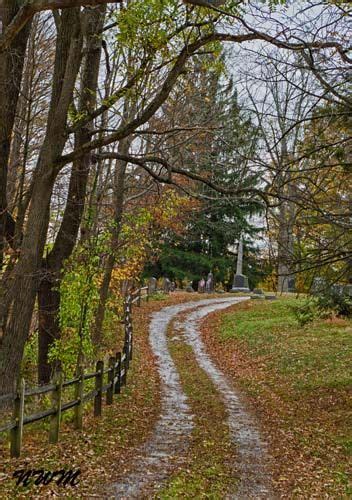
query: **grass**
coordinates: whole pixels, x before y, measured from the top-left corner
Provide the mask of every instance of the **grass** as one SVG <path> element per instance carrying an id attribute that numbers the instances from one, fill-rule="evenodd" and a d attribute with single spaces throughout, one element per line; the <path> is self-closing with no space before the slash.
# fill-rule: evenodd
<path id="1" fill-rule="evenodd" d="M 351 365 L 352 353 L 352 334 L 351 324 L 343 322 L 330 322 L 318 321 L 303 328 L 299 327 L 290 306 L 294 299 L 286 299 L 271 303 L 266 303 L 248 310 L 226 315 L 221 329 L 220 340 L 236 339 L 244 342 L 252 356 L 268 356 L 267 367 L 286 379 L 288 377 L 289 381 L 299 393 L 303 390 L 310 392 L 320 389 L 352 387 L 352 369 Z"/>
<path id="2" fill-rule="evenodd" d="M 273 302 L 250 302 L 236 307 L 224 315 L 214 315 L 203 332 L 208 347 L 222 363 L 228 373 L 243 390 L 255 408 L 271 446 L 276 464 L 275 473 L 278 492 L 290 498 L 352 498 L 352 492 L 349 473 L 352 469 L 351 455 L 352 441 L 352 321 L 337 320 L 327 321 L 319 320 L 300 328 L 290 306 L 298 302 L 290 297 Z"/>
<path id="3" fill-rule="evenodd" d="M 156 291 L 158 292 L 155 292 L 149 296 L 149 300 L 156 301 L 164 301 L 169 299 L 169 294 L 165 293 L 161 291 Z"/>
<path id="4" fill-rule="evenodd" d="M 158 499 L 166 500 L 203 498 L 215 500 L 221 500 L 236 489 L 236 474 L 233 467 L 233 463 L 236 451 L 231 441 L 227 424 L 227 417 L 224 405 L 217 391 L 204 371 L 200 369 L 195 360 L 191 348 L 183 343 L 172 341 L 170 345 L 170 350 L 179 370 L 183 387 L 193 414 L 195 427 L 192 434 L 191 446 L 185 458 L 186 463 L 182 470 L 176 471 L 167 484 L 157 495 Z"/>

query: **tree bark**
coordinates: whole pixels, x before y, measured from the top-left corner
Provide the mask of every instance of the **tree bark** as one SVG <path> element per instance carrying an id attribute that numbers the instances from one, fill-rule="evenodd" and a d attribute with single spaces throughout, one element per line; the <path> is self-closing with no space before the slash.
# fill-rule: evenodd
<path id="1" fill-rule="evenodd" d="M 295 278 L 292 272 L 292 263 L 294 251 L 294 236 L 293 232 L 295 219 L 295 210 L 292 199 L 293 189 L 291 172 L 289 170 L 282 175 L 282 186 L 283 194 L 286 194 L 287 199 L 281 201 L 278 219 L 279 223 L 278 234 L 278 293 L 286 293 L 294 290 L 294 284 Z M 283 138 L 281 148 L 281 160 L 282 164 L 281 168 L 284 173 L 286 167 L 289 163 L 289 158 L 287 142 Z"/>
<path id="2" fill-rule="evenodd" d="M 39 319 L 38 376 L 39 383 L 46 383 L 50 380 L 52 373 L 57 365 L 48 363 L 48 353 L 54 341 L 60 337 L 59 319 L 60 297 L 59 289 L 63 269 L 64 261 L 70 257 L 75 245 L 84 210 L 87 183 L 91 162 L 91 155 L 90 153 L 73 163 L 66 206 L 61 225 L 52 249 L 43 262 L 42 275 L 38 292 Z M 90 112 L 95 108 L 101 52 L 101 40 L 94 35 L 103 28 L 106 8 L 102 8 L 95 10 L 87 9 L 84 14 L 84 19 L 86 46 L 85 57 L 81 82 L 81 96 L 79 108 L 79 112 Z M 79 146 L 90 140 L 91 124 L 76 132 L 75 144 Z"/>
<path id="3" fill-rule="evenodd" d="M 117 3 L 123 0 L 28 0 L 25 2 L 21 2 L 21 8 L 17 10 L 16 16 L 12 17 L 12 22 L 7 25 L 5 30 L 3 28 L 3 34 L 0 34 L 0 51 L 4 50 L 11 44 L 14 39 L 27 25 L 35 14 L 44 11 L 50 10 L 69 9 L 82 6 L 94 6 L 105 5 L 111 3 Z M 13 0 L 9 0 L 8 4 L 15 3 Z"/>
<path id="4" fill-rule="evenodd" d="M 80 26 L 79 10 L 63 11 L 61 26 L 58 32 L 54 69 L 52 94 L 48 118 L 46 134 L 40 153 L 34 177 L 32 199 L 29 207 L 27 223 L 22 242 L 20 256 L 14 270 L 9 289 L 7 293 L 5 309 L 9 312 L 0 346 L 0 393 L 11 392 L 18 377 L 25 343 L 28 337 L 38 283 L 39 274 L 49 221 L 51 195 L 58 171 L 54 166 L 57 158 L 61 155 L 67 139 L 67 134 L 66 130 L 68 109 L 73 97 L 73 91 L 81 60 L 82 42 Z"/>
<path id="5" fill-rule="evenodd" d="M 117 172 L 115 176 L 115 193 L 114 222 L 112 230 L 110 251 L 107 260 L 102 283 L 99 293 L 99 301 L 95 319 L 95 325 L 92 339 L 95 346 L 99 349 L 102 339 L 103 325 L 105 314 L 105 308 L 108 297 L 113 268 L 116 260 L 115 253 L 118 245 L 120 232 L 121 232 L 121 224 L 123 212 L 125 177 L 127 162 L 119 160 L 116 163 Z M 122 154 L 128 154 L 130 146 L 131 140 L 130 138 L 126 138 L 119 143 L 119 152 Z"/>
<path id="6" fill-rule="evenodd" d="M 294 276 L 291 271 L 294 248 L 293 230 L 294 224 L 294 220 L 291 214 L 292 207 L 289 206 L 291 202 L 283 202 L 280 206 L 279 221 L 278 244 L 278 293 L 286 293 L 294 290 Z"/>
<path id="7" fill-rule="evenodd" d="M 7 203 L 7 187 L 8 165 L 12 134 L 15 118 L 17 104 L 21 82 L 26 48 L 30 27 L 29 23 L 13 40 L 6 51 L 0 52 L 0 272 L 3 265 L 3 256 L 5 247 L 6 235 Z M 0 14 L 0 18 L 4 30 L 9 25 L 16 15 L 20 7 L 20 2 L 11 0 L 3 0 Z"/>

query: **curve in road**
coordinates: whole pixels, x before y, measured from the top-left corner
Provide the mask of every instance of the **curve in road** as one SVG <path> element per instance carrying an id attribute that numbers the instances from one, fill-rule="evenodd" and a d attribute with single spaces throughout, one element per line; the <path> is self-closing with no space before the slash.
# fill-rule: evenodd
<path id="1" fill-rule="evenodd" d="M 181 313 L 194 309 L 177 324 L 179 330 L 183 331 L 185 341 L 192 346 L 197 361 L 202 369 L 206 372 L 222 395 L 227 409 L 230 430 L 238 451 L 236 462 L 241 479 L 238 491 L 233 493 L 232 498 L 244 499 L 257 498 L 273 498 L 270 489 L 270 479 L 266 466 L 267 460 L 265 446 L 260 437 L 253 419 L 246 411 L 237 392 L 231 387 L 223 373 L 218 369 L 207 354 L 199 335 L 199 322 L 207 315 L 214 311 L 226 308 L 245 299 L 236 297 L 211 299 L 194 302 L 190 302 L 167 307 L 153 314 L 149 329 L 150 344 L 157 361 L 157 366 L 161 383 L 161 414 L 154 430 L 152 438 L 137 451 L 131 468 L 133 472 L 113 485 L 113 496 L 119 499 L 148 498 L 158 489 L 177 467 L 182 467 L 183 458 L 188 447 L 193 426 L 192 415 L 180 382 L 178 371 L 168 349 L 167 333 L 169 324 Z"/>

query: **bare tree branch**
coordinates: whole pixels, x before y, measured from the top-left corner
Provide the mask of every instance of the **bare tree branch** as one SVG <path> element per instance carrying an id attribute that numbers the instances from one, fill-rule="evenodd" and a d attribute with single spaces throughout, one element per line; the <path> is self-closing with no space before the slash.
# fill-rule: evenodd
<path id="1" fill-rule="evenodd" d="M 17 14 L 12 21 L 7 27 L 4 32 L 0 37 L 0 52 L 8 48 L 14 39 L 27 23 L 36 13 L 48 10 L 53 10 L 84 6 L 96 6 L 111 3 L 119 3 L 123 0 L 117 0 L 113 1 L 109 0 L 28 0 L 19 10 Z"/>

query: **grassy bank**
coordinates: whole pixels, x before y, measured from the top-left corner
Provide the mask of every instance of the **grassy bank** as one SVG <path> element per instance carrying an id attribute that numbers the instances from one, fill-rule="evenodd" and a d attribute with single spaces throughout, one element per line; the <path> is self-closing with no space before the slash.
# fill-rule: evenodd
<path id="1" fill-rule="evenodd" d="M 299 326 L 291 309 L 296 300 L 291 298 L 270 302 L 249 302 L 235 307 L 227 313 L 213 313 L 203 328 L 204 339 L 214 359 L 221 359 L 221 366 L 237 386 L 241 387 L 259 421 L 268 440 L 274 460 L 274 473 L 277 490 L 284 498 L 351 498 L 352 492 L 349 473 L 352 469 L 352 400 L 351 396 L 352 380 L 352 322 L 338 319 L 330 321 L 319 320 L 303 328 Z"/>

